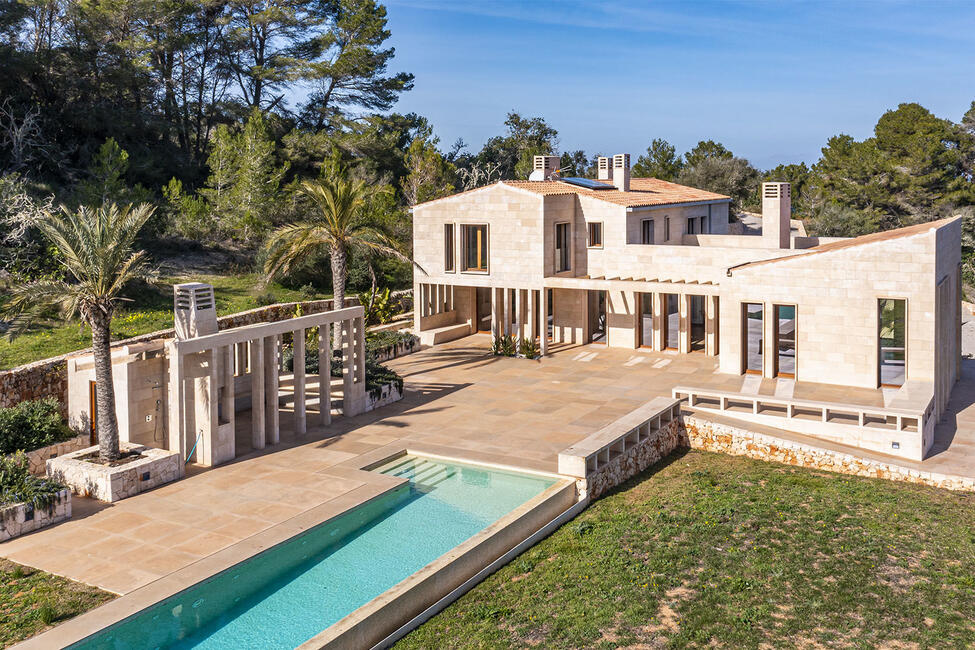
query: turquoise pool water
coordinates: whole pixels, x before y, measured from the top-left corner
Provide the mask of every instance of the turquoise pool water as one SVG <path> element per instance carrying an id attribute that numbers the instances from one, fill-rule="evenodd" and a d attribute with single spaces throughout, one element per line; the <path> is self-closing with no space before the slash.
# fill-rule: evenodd
<path id="1" fill-rule="evenodd" d="M 310 530 L 147 609 L 72 646 L 76 648 L 206 648 L 211 649 L 294 648 L 363 605 L 554 484 L 555 479 L 405 455 L 375 470 L 409 479 L 408 485 Z"/>

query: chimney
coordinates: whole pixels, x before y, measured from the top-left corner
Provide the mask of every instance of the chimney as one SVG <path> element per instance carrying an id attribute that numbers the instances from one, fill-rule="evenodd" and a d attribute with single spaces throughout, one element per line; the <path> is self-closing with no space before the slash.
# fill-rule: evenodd
<path id="1" fill-rule="evenodd" d="M 184 340 L 201 336 L 217 333 L 218 328 L 213 286 L 205 283 L 184 283 L 174 285 L 174 323 L 177 339 Z"/>
<path id="2" fill-rule="evenodd" d="M 611 158 L 602 156 L 597 157 L 597 166 L 598 172 L 597 179 L 606 181 L 611 180 L 612 176 L 611 167 L 612 167 Z"/>
<path id="3" fill-rule="evenodd" d="M 560 157 L 555 155 L 535 155 L 533 158 L 533 169 L 528 180 L 535 181 L 551 180 L 556 171 L 559 169 L 560 161 Z"/>
<path id="4" fill-rule="evenodd" d="M 762 184 L 762 232 L 763 246 L 767 248 L 776 248 L 787 249 L 791 248 L 791 187 L 789 183 L 781 182 L 770 182 Z"/>
<path id="5" fill-rule="evenodd" d="M 612 175 L 613 184 L 619 191 L 629 191 L 630 187 L 630 158 L 629 154 L 617 154 L 613 156 L 613 166 Z"/>

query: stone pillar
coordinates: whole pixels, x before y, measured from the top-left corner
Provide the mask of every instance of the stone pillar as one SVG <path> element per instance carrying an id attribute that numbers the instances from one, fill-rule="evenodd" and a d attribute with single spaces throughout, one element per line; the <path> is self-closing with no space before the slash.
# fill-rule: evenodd
<path id="1" fill-rule="evenodd" d="M 279 365 L 277 349 L 278 345 L 278 335 L 264 337 L 264 358 L 265 380 L 264 388 L 265 404 L 265 417 L 266 421 L 265 430 L 267 444 L 277 444 L 280 438 L 279 417 Z"/>
<path id="2" fill-rule="evenodd" d="M 331 424 L 331 349 L 332 335 L 330 331 L 331 325 L 326 323 L 319 326 L 318 345 L 319 391 L 319 420 L 321 424 L 326 426 Z"/>
<path id="3" fill-rule="evenodd" d="M 227 456 L 221 460 L 231 460 L 236 456 L 235 441 L 235 398 L 234 345 L 229 345 L 221 348 L 221 357 L 222 361 L 220 369 L 223 377 L 223 388 L 221 409 L 223 414 L 221 425 L 226 424 L 228 428 L 227 445 Z"/>
<path id="4" fill-rule="evenodd" d="M 251 403 L 252 447 L 256 450 L 265 448 L 265 389 L 264 346 L 262 339 L 258 338 L 248 341 L 250 362 L 251 388 Z"/>
<path id="5" fill-rule="evenodd" d="M 492 298 L 491 304 L 492 332 L 492 337 L 496 338 L 497 336 L 501 335 L 503 330 L 501 326 L 502 320 L 500 315 L 501 305 L 502 307 L 500 290 L 493 287 L 490 291 Z"/>
<path id="6" fill-rule="evenodd" d="M 710 356 L 717 356 L 719 352 L 719 299 L 716 295 L 705 296 L 706 318 L 706 354 Z"/>
<path id="7" fill-rule="evenodd" d="M 358 317 L 354 319 L 355 329 L 355 349 L 356 373 L 355 382 L 364 387 L 366 381 L 365 358 L 365 325 L 363 317 Z"/>
<path id="8" fill-rule="evenodd" d="M 178 348 L 178 344 L 174 339 L 166 343 L 169 361 L 168 420 L 168 450 L 180 452 L 181 458 L 185 460 L 186 449 L 184 444 L 185 416 L 184 359 Z"/>
<path id="9" fill-rule="evenodd" d="M 662 294 L 655 291 L 652 295 L 652 307 L 653 311 L 652 320 L 653 324 L 652 349 L 656 351 L 663 351 L 666 346 L 666 342 L 664 338 L 665 301 Z"/>
<path id="10" fill-rule="evenodd" d="M 679 322 L 680 332 L 678 353 L 690 353 L 690 339 L 691 335 L 690 328 L 690 296 L 684 293 L 680 293 L 678 298 L 679 312 Z"/>
<path id="11" fill-rule="evenodd" d="M 514 308 L 515 337 L 516 345 L 520 345 L 524 335 L 524 321 L 523 298 L 523 289 L 515 289 L 514 292 L 515 303 Z"/>
<path id="12" fill-rule="evenodd" d="M 544 356 L 548 353 L 548 332 L 547 328 L 548 314 L 548 289 L 542 288 L 539 293 L 540 293 L 540 350 L 541 355 Z"/>
<path id="13" fill-rule="evenodd" d="M 296 434 L 300 435 L 306 433 L 306 389 L 305 356 L 305 329 L 299 329 L 293 333 L 294 369 L 293 373 L 294 399 L 294 429 Z"/>
<path id="14" fill-rule="evenodd" d="M 503 295 L 502 307 L 503 313 L 503 320 L 502 318 L 503 325 L 502 332 L 505 336 L 511 334 L 511 318 L 512 314 L 511 295 L 510 289 L 506 288 L 502 289 Z"/>
<path id="15" fill-rule="evenodd" d="M 343 369 L 342 373 L 343 381 L 343 413 L 347 418 L 350 414 L 352 403 L 353 387 L 355 372 L 353 354 L 353 343 L 352 339 L 353 329 L 353 319 L 341 320 L 340 326 L 341 332 Z"/>
<path id="16" fill-rule="evenodd" d="M 535 306 L 536 294 L 537 294 L 536 290 L 528 289 L 526 293 L 527 311 L 526 309 L 527 329 L 527 337 L 533 341 L 537 336 L 536 316 L 537 312 Z"/>
<path id="17" fill-rule="evenodd" d="M 413 309 L 414 331 L 417 335 L 421 332 L 421 321 L 422 301 L 421 297 L 422 291 L 422 284 L 414 280 L 413 290 Z"/>

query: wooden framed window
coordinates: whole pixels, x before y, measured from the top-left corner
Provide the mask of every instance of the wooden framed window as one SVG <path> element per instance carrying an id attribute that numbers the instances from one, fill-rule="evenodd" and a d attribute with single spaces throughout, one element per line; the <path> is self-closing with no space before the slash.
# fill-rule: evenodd
<path id="1" fill-rule="evenodd" d="M 570 270 L 570 247 L 571 243 L 570 236 L 570 223 L 557 223 L 555 226 L 555 240 L 556 272 L 564 272 Z"/>
<path id="2" fill-rule="evenodd" d="M 879 384 L 884 387 L 898 387 L 903 385 L 906 379 L 907 347 L 906 329 L 907 325 L 907 300 L 901 299 L 880 298 L 878 302 L 878 364 Z"/>
<path id="3" fill-rule="evenodd" d="M 455 252 L 454 229 L 454 224 L 444 224 L 444 266 L 445 272 L 455 272 Z"/>
<path id="4" fill-rule="evenodd" d="M 638 325 L 639 329 L 639 343 L 640 347 L 649 348 L 653 347 L 653 293 L 639 293 L 639 321 Z"/>
<path id="5" fill-rule="evenodd" d="M 488 225 L 462 225 L 463 251 L 463 271 L 470 272 L 488 272 Z"/>
<path id="6" fill-rule="evenodd" d="M 598 222 L 592 222 L 588 224 L 588 247 L 593 248 L 603 248 L 603 234 L 602 230 L 603 224 Z"/>
<path id="7" fill-rule="evenodd" d="M 643 219 L 641 222 L 641 244 L 650 245 L 654 244 L 654 219 Z"/>

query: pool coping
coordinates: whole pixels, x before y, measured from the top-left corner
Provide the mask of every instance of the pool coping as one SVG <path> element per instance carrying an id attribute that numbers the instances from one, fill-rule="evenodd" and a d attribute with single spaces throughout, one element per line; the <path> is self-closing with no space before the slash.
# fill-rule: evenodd
<path id="1" fill-rule="evenodd" d="M 245 538 L 240 541 L 132 591 L 14 646 L 18 650 L 38 650 L 71 645 L 107 628 L 114 626 L 148 608 L 200 583 L 204 582 L 242 562 L 249 560 L 298 535 L 387 495 L 406 484 L 409 480 L 370 471 L 386 462 L 407 454 L 416 454 L 437 459 L 525 474 L 546 476 L 557 480 L 555 484 L 479 533 L 432 562 L 436 563 L 487 532 L 559 486 L 561 481 L 572 484 L 566 477 L 546 472 L 429 453 L 418 446 L 404 447 L 402 443 L 392 443 L 321 470 L 319 474 L 345 477 L 362 482 L 360 486 Z M 348 618 L 400 586 L 401 582 L 350 614 Z M 343 622 L 344 618 L 309 640 L 306 644 Z M 395 629 L 412 616 L 396 621 Z M 419 572 L 428 570 L 429 564 Z"/>

